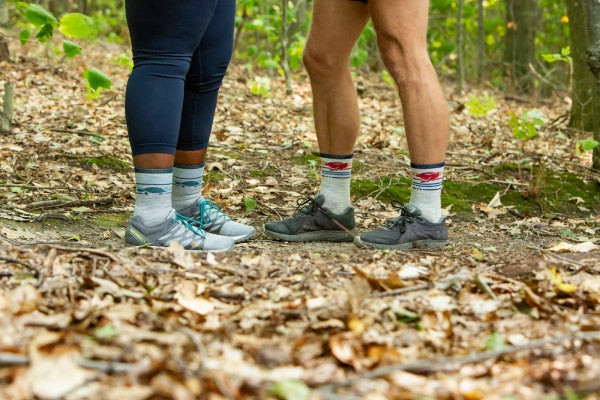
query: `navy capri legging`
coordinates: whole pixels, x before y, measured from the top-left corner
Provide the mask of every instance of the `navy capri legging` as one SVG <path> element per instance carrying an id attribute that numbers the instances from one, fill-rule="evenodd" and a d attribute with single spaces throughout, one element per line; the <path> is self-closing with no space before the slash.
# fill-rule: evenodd
<path id="1" fill-rule="evenodd" d="M 235 12 L 235 0 L 126 0 L 126 14 L 131 37 L 134 66 L 127 85 L 125 108 L 129 137 L 133 155 L 149 153 L 161 153 L 174 154 L 176 150 L 192 151 L 207 149 L 217 102 L 218 92 L 232 55 Z"/>

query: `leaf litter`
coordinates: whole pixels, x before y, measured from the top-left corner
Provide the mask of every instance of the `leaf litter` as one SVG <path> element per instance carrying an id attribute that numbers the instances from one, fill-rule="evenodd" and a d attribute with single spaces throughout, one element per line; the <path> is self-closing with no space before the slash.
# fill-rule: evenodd
<path id="1" fill-rule="evenodd" d="M 470 215 L 446 209 L 452 244 L 439 251 L 388 252 L 357 249 L 351 244 L 299 244 L 272 242 L 262 236 L 228 254 L 192 254 L 175 245 L 163 250 L 126 248 L 122 244 L 124 222 L 133 209 L 133 177 L 131 169 L 85 162 L 90 158 L 131 162 L 122 107 L 127 71 L 110 62 L 124 51 L 117 45 L 98 44 L 86 49 L 86 58 L 57 65 L 33 47 L 13 48 L 16 63 L 2 63 L 2 80 L 16 83 L 14 132 L 0 136 L 0 399 L 149 399 L 154 398 L 197 399 L 279 398 L 284 399 L 391 398 L 556 398 L 573 394 L 598 399 L 600 388 L 600 219 L 597 207 L 574 195 L 572 202 L 585 209 L 579 215 L 520 215 L 501 201 L 507 191 L 528 190 L 532 183 L 524 176 L 501 182 L 505 188 L 483 202 L 473 201 Z M 293 213 L 298 196 L 313 196 L 318 174 L 310 157 L 317 148 L 311 116 L 310 88 L 305 77 L 294 82 L 294 95 L 285 97 L 284 80 L 272 75 L 269 99 L 252 96 L 244 85 L 250 77 L 242 66 L 233 64 L 222 90 L 207 167 L 206 193 L 239 220 L 256 225 Z M 484 120 L 456 111 L 452 114 L 452 134 L 446 178 L 449 182 L 489 181 L 495 178 L 480 172 L 508 161 L 535 160 L 547 170 L 576 172 L 584 182 L 599 179 L 590 170 L 589 154 L 576 154 L 571 142 L 560 139 L 549 129 L 530 141 L 515 140 L 507 123 L 509 109 L 520 115 L 520 104 L 498 100 L 498 109 Z M 361 84 L 362 133 L 357 146 L 357 158 L 363 165 L 353 177 L 377 182 L 381 176 L 408 177 L 405 139 L 400 125 L 401 109 L 394 89 L 373 76 L 358 73 Z M 378 195 L 385 190 L 383 181 L 378 192 L 354 198 L 360 229 L 371 229 L 396 214 Z M 114 84 L 100 99 L 87 102 L 80 72 L 88 63 L 110 74 Z M 449 94 L 449 106 L 457 111 L 467 99 Z M 99 226 L 97 216 L 115 216 L 117 223 Z M 557 118 L 562 107 L 542 107 L 546 115 Z"/>

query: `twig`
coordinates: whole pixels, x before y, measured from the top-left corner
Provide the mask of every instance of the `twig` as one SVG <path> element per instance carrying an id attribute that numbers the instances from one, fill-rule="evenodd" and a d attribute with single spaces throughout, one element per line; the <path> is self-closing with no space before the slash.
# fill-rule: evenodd
<path id="1" fill-rule="evenodd" d="M 397 289 L 383 292 L 379 292 L 371 294 L 369 297 L 380 298 L 378 297 L 394 296 L 414 291 L 425 290 L 429 289 L 431 287 L 430 284 L 426 283 L 424 284 L 402 288 Z"/>
<path id="2" fill-rule="evenodd" d="M 70 201 L 66 202 L 53 200 L 37 202 L 31 204 L 26 207 L 29 209 L 42 209 L 65 207 L 86 206 L 107 205 L 112 204 L 114 199 L 110 196 L 106 196 L 101 198 L 89 200 L 80 200 Z"/>
<path id="3" fill-rule="evenodd" d="M 79 135 L 92 136 L 98 136 L 102 137 L 98 133 L 86 131 L 78 130 L 63 129 L 55 128 L 51 128 L 50 130 L 54 132 L 71 133 Z"/>
<path id="4" fill-rule="evenodd" d="M 482 278 L 480 275 L 476 274 L 474 279 L 477 286 L 483 291 L 489 295 L 492 299 L 496 300 L 497 298 L 496 296 L 489 286 Z"/>
<path id="5" fill-rule="evenodd" d="M 98 249 L 88 248 L 77 248 L 58 246 L 52 246 L 50 247 L 59 250 L 73 252 L 82 252 L 94 254 L 107 258 L 117 263 L 121 263 L 121 261 L 114 255 L 104 251 Z"/>
<path id="6" fill-rule="evenodd" d="M 11 353 L 0 352 L 0 366 L 3 367 L 19 366 L 28 365 L 30 361 L 28 356 Z"/>
<path id="7" fill-rule="evenodd" d="M 552 344 L 556 344 L 564 341 L 581 340 L 600 340 L 600 331 L 591 331 L 589 332 L 580 332 L 544 338 L 533 340 L 524 345 L 510 346 L 505 347 L 499 350 L 470 354 L 466 356 L 450 357 L 442 357 L 424 360 L 420 360 L 415 362 L 394 364 L 378 368 L 362 375 L 324 385 L 319 388 L 321 390 L 329 390 L 333 388 L 345 387 L 361 380 L 377 378 L 385 376 L 396 371 L 406 371 L 419 374 L 426 374 L 440 372 L 451 372 L 459 369 L 466 364 L 478 363 L 505 355 L 525 350 L 531 350 Z"/>
<path id="8" fill-rule="evenodd" d="M 29 270 L 33 272 L 35 278 L 37 278 L 37 281 L 35 285 L 36 288 L 39 288 L 42 284 L 44 278 L 44 274 L 39 270 L 35 267 L 28 263 L 14 258 L 2 256 L 0 256 L 0 260 L 3 260 L 12 263 L 18 264 L 23 266 Z"/>

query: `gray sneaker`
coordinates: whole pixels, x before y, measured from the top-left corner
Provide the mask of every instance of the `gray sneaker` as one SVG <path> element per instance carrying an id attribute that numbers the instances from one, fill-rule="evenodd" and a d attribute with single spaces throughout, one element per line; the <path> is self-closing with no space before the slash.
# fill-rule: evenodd
<path id="1" fill-rule="evenodd" d="M 356 234 L 355 226 L 354 209 L 351 205 L 341 214 L 334 214 L 329 210 L 322 206 L 325 199 L 323 195 L 319 193 L 314 199 L 307 198 L 299 201 L 298 209 L 291 218 L 267 223 L 262 227 L 265 233 L 275 239 L 292 242 L 313 241 L 347 242 L 351 242 Z"/>
<path id="2" fill-rule="evenodd" d="M 395 249 L 434 248 L 443 246 L 447 244 L 448 234 L 445 219 L 438 223 L 432 223 L 421 216 L 421 211 L 412 205 L 400 205 L 401 215 L 391 220 L 383 227 L 369 232 L 363 233 L 356 237 L 354 241 L 357 246 L 362 247 L 369 247 L 381 249 Z"/>
<path id="3" fill-rule="evenodd" d="M 178 214 L 184 216 L 192 225 L 211 233 L 232 238 L 237 243 L 245 241 L 253 238 L 258 234 L 254 227 L 233 221 L 227 215 L 222 212 L 220 207 L 215 203 L 201 198 L 197 203 L 179 211 Z"/>
<path id="4" fill-rule="evenodd" d="M 234 245 L 233 239 L 223 236 L 213 235 L 191 225 L 187 219 L 179 215 L 173 210 L 165 221 L 157 226 L 151 227 L 144 225 L 140 217 L 136 215 L 130 219 L 125 234 L 125 242 L 130 245 L 137 246 L 162 247 L 167 247 L 173 242 L 177 242 L 183 246 L 186 250 L 197 251 L 226 252 L 232 250 Z"/>

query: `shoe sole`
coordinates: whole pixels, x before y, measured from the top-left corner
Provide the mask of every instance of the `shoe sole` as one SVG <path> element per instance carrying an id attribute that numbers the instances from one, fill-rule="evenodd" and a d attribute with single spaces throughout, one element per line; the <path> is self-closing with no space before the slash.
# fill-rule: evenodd
<path id="1" fill-rule="evenodd" d="M 223 235 L 225 236 L 234 239 L 234 243 L 241 243 L 252 239 L 256 237 L 258 233 L 256 229 L 255 230 L 249 233 L 244 235 L 234 236 L 229 236 Z"/>
<path id="2" fill-rule="evenodd" d="M 412 242 L 397 244 L 390 245 L 363 241 L 360 236 L 356 236 L 354 240 L 355 245 L 362 248 L 373 248 L 387 250 L 403 250 L 426 249 L 430 249 L 439 248 L 444 246 L 449 242 L 446 240 L 420 240 Z"/>
<path id="3" fill-rule="evenodd" d="M 281 241 L 294 242 L 309 242 L 313 241 L 332 242 L 352 242 L 356 234 L 356 230 L 349 230 L 348 232 L 342 231 L 318 231 L 292 235 L 280 233 L 268 230 L 263 226 L 262 228 L 264 233 L 273 238 Z"/>
<path id="4" fill-rule="evenodd" d="M 227 248 L 221 249 L 211 249 L 213 250 L 199 249 L 196 250 L 192 249 L 183 249 L 187 252 L 205 252 L 220 253 L 229 252 L 233 251 L 234 246 L 232 245 L 232 246 Z M 145 244 L 133 244 L 125 242 L 126 245 L 132 247 L 142 248 L 161 249 L 165 249 L 168 247 L 164 246 L 160 246 Z"/>

